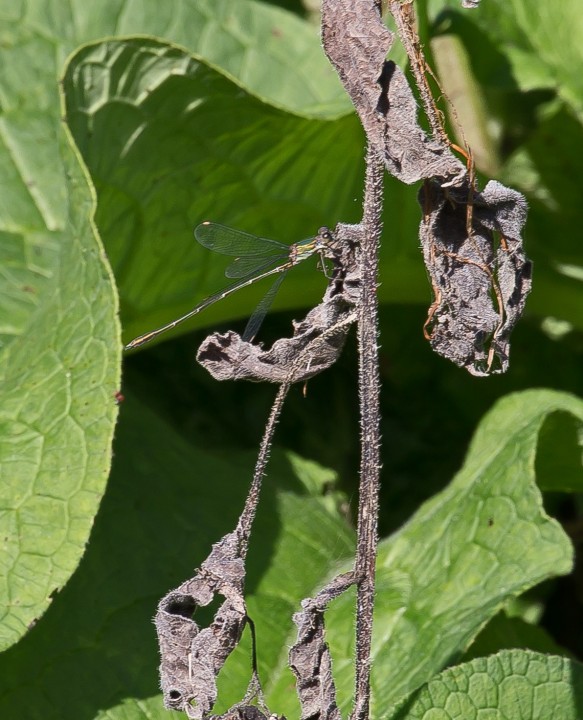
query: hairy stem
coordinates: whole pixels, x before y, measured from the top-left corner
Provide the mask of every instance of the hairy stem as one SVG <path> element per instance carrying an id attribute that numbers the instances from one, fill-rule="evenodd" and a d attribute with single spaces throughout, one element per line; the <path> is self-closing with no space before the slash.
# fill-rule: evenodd
<path id="1" fill-rule="evenodd" d="M 275 398 L 263 435 L 251 485 L 246 500 L 245 505 L 238 522 L 237 531 L 239 537 L 241 556 L 246 557 L 251 530 L 258 504 L 261 486 L 269 456 L 277 423 L 281 414 L 282 408 L 290 386 L 290 382 L 285 382 L 280 387 Z"/>
<path id="2" fill-rule="evenodd" d="M 367 155 L 363 223 L 364 229 L 361 245 L 362 292 L 358 328 L 359 350 L 359 381 L 361 432 L 360 494 L 358 516 L 358 541 L 354 575 L 358 578 L 356 644 L 356 682 L 353 720 L 367 720 L 369 714 L 370 696 L 370 661 L 375 581 L 375 568 L 378 538 L 378 506 L 380 463 L 380 434 L 378 346 L 378 305 L 377 294 L 378 250 L 380 242 L 384 165 L 382 153 L 369 143 Z"/>

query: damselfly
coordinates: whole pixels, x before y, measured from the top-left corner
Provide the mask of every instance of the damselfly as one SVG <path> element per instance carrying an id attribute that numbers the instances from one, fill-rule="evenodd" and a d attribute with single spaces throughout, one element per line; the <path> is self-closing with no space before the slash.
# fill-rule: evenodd
<path id="1" fill-rule="evenodd" d="M 252 340 L 258 331 L 281 284 L 290 268 L 317 253 L 324 257 L 334 257 L 334 235 L 326 228 L 321 228 L 316 236 L 300 241 L 289 246 L 274 240 L 260 237 L 212 222 L 204 222 L 195 229 L 195 237 L 203 247 L 218 253 L 236 257 L 225 270 L 226 277 L 237 280 L 231 285 L 205 299 L 183 316 L 157 329 L 144 334 L 131 341 L 125 348 L 130 349 L 138 347 L 197 314 L 212 304 L 228 296 L 238 290 L 269 276 L 277 274 L 279 275 L 250 318 L 243 335 L 243 340 Z"/>

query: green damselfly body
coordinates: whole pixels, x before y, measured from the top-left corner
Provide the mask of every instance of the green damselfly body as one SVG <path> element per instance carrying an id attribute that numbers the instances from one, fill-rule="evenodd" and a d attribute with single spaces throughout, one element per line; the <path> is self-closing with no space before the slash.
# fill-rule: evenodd
<path id="1" fill-rule="evenodd" d="M 255 337 L 272 302 L 288 271 L 311 256 L 318 254 L 323 258 L 334 258 L 336 241 L 332 232 L 327 227 L 320 228 L 316 236 L 289 245 L 270 239 L 260 237 L 213 222 L 204 222 L 195 229 L 196 240 L 204 247 L 220 254 L 236 257 L 225 270 L 226 277 L 236 281 L 224 289 L 206 298 L 184 315 L 154 330 L 139 336 L 126 345 L 127 350 L 138 347 L 182 323 L 216 302 L 247 286 L 273 275 L 279 276 L 259 304 L 249 320 L 242 338 L 249 341 Z"/>

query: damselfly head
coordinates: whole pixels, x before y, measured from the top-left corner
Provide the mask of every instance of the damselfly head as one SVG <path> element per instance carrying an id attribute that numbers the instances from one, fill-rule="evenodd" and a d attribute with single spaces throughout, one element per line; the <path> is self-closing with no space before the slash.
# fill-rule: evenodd
<path id="1" fill-rule="evenodd" d="M 329 228 L 324 226 L 319 229 L 317 234 L 314 239 L 316 248 L 318 250 L 326 248 L 333 244 L 335 241 L 335 237 L 333 233 Z"/>

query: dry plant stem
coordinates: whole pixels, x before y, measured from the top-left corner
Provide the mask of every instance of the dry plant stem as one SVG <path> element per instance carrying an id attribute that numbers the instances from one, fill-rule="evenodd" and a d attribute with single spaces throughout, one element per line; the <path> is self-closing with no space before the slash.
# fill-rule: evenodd
<path id="1" fill-rule="evenodd" d="M 380 426 L 379 395 L 380 387 L 378 361 L 378 302 L 377 298 L 378 250 L 380 242 L 384 161 L 382 152 L 369 143 L 367 155 L 363 222 L 364 230 L 361 242 L 361 261 L 362 289 L 358 328 L 359 354 L 359 383 L 361 426 L 361 449 L 360 492 L 357 530 L 358 534 L 355 575 L 358 579 L 356 638 L 355 700 L 352 720 L 368 720 L 370 704 L 370 661 L 375 583 L 375 568 L 378 538 L 378 508 L 380 461 Z"/>
<path id="2" fill-rule="evenodd" d="M 286 381 L 280 387 L 274 400 L 261 442 L 260 448 L 254 471 L 253 479 L 246 500 L 245 505 L 239 519 L 236 530 L 240 543 L 241 556 L 245 558 L 248 547 L 249 539 L 258 504 L 262 481 L 272 445 L 275 429 L 281 413 L 285 399 L 292 383 Z"/>
<path id="3" fill-rule="evenodd" d="M 388 4 L 389 11 L 393 15 L 401 41 L 406 50 L 417 87 L 421 97 L 426 115 L 431 127 L 433 137 L 449 146 L 450 142 L 445 132 L 440 114 L 437 108 L 426 76 L 427 66 L 415 25 L 415 14 L 412 0 L 400 1 L 402 0 L 390 0 Z"/>

